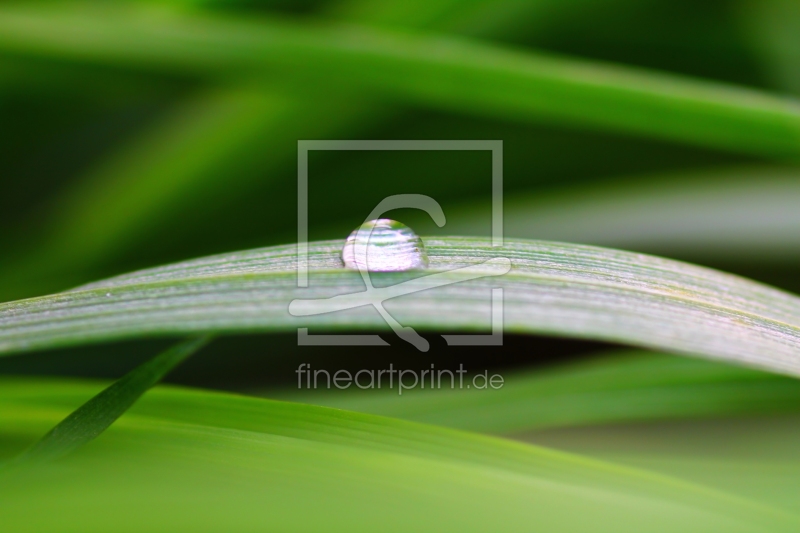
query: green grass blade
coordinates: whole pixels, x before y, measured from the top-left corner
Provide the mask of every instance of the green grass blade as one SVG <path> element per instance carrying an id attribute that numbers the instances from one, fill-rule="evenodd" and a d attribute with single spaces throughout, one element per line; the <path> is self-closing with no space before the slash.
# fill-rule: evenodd
<path id="1" fill-rule="evenodd" d="M 403 98 L 472 113 L 594 126 L 741 152 L 795 158 L 800 152 L 800 107 L 796 101 L 748 89 L 668 75 L 508 49 L 452 38 L 400 34 L 350 27 L 310 27 L 270 21 L 154 13 L 150 10 L 118 8 L 58 7 L 45 4 L 32 6 L 4 5 L 0 11 L 0 50 L 138 67 L 184 71 L 218 78 L 246 72 L 254 74 L 269 72 L 299 77 L 301 83 L 320 79 L 367 88 Z"/>
<path id="2" fill-rule="evenodd" d="M 500 372 L 504 379 L 504 386 L 498 390 L 436 389 L 405 389 L 401 397 L 396 389 L 337 390 L 295 388 L 284 390 L 265 390 L 252 392 L 267 397 L 398 418 L 466 430 L 500 434 L 510 434 L 545 428 L 578 426 L 620 422 L 702 418 L 800 412 L 800 383 L 795 379 L 710 361 L 647 352 L 621 351 L 583 362 L 566 364 L 556 368 Z"/>
<path id="3" fill-rule="evenodd" d="M 495 249 L 487 239 L 461 237 L 425 238 L 431 261 L 429 272 L 455 283 L 432 290 L 424 290 L 429 280 L 414 273 L 372 274 L 376 284 L 383 286 L 402 281 L 419 292 L 387 300 L 387 309 L 402 325 L 430 330 L 485 330 L 489 328 L 491 287 L 504 288 L 504 329 L 509 332 L 540 333 L 602 340 L 741 362 L 778 372 L 800 375 L 800 298 L 742 278 L 680 262 L 628 252 L 572 244 L 516 240 Z M 0 305 L 0 350 L 1 354 L 119 339 L 217 332 L 294 331 L 299 327 L 318 329 L 389 329 L 366 304 L 345 313 L 327 313 L 327 299 L 306 306 L 323 314 L 298 319 L 288 312 L 289 302 L 363 292 L 364 284 L 358 272 L 341 269 L 340 251 L 342 240 L 309 244 L 310 288 L 297 288 L 296 246 L 281 246 L 210 257 L 135 273 L 67 292 Z M 488 277 L 466 282 L 452 269 L 482 263 L 496 256 L 510 259 L 512 271 L 500 277 L 494 268 L 480 267 Z"/>
<path id="4" fill-rule="evenodd" d="M 210 337 L 201 337 L 185 341 L 167 350 L 133 370 L 85 403 L 59 423 L 15 461 L 15 465 L 51 460 L 62 457 L 92 441 L 107 429 L 121 416 L 146 392 L 156 384 L 175 367 L 204 346 L 210 341 Z"/>
<path id="5" fill-rule="evenodd" d="M 529 531 L 532 523 L 546 530 L 591 532 L 686 531 L 790 531 L 798 526 L 796 517 L 676 479 L 523 444 L 409 422 L 318 407 L 221 394 L 157 387 L 144 397 L 93 445 L 93 453 L 74 453 L 56 468 L 27 469 L 23 475 L 5 477 L 0 492 L 4 505 L 4 523 L 19 529 L 53 530 L 54 524 L 77 523 L 83 531 L 136 531 L 164 528 L 174 531 L 254 530 L 396 531 L 437 531 L 455 528 L 460 531 Z M 0 452 L 7 453 L 97 388 L 55 381 L 17 380 L 5 380 L 0 388 Z M 90 497 L 93 513 L 79 503 Z"/>

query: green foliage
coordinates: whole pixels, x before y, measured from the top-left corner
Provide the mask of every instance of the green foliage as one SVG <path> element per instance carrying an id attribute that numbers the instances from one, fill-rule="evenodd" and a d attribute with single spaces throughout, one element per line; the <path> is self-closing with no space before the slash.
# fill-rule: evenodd
<path id="1" fill-rule="evenodd" d="M 199 349 L 209 341 L 209 337 L 202 337 L 181 343 L 159 355 L 152 360 L 140 366 L 104 390 L 73 412 L 18 458 L 14 465 L 57 459 L 88 443 L 104 431 L 132 406 L 143 394 L 159 381 L 173 368 Z"/>
<path id="2" fill-rule="evenodd" d="M 79 524 L 82 531 L 163 529 L 182 531 L 259 528 L 342 531 L 409 530 L 435 531 L 454 526 L 463 531 L 480 531 L 497 527 L 512 531 L 527 531 L 534 522 L 548 528 L 575 528 L 585 531 L 671 531 L 676 525 L 691 532 L 728 527 L 735 531 L 788 531 L 797 527 L 797 519 L 783 512 L 670 478 L 523 444 L 397 420 L 325 408 L 207 392 L 156 388 L 102 437 L 55 468 L 7 476 L 0 490 L 7 505 L 3 521 L 22 530 L 74 529 L 63 524 Z M 19 381 L 2 383 L 4 433 L 25 442 L 97 389 L 96 385 Z"/>
<path id="3" fill-rule="evenodd" d="M 154 18 L 152 11 L 125 6 L 100 9 L 85 7 L 64 9 L 44 4 L 31 8 L 5 7 L 0 11 L 1 47 L 16 53 L 43 54 L 90 62 L 119 64 L 148 69 L 177 69 L 190 76 L 237 77 L 244 71 L 256 79 L 275 71 L 301 85 L 325 80 L 357 90 L 371 90 L 406 99 L 467 111 L 498 114 L 505 117 L 559 120 L 569 124 L 583 124 L 773 156 L 796 157 L 800 151 L 800 107 L 796 102 L 741 88 L 531 53 L 527 53 L 453 39 L 365 29 L 349 26 L 307 26 L 272 20 L 165 13 Z"/>
<path id="4" fill-rule="evenodd" d="M 65 377 L 0 376 L 0 458 L 24 467 L 2 469 L 0 524 L 13 531 L 445 531 L 797 531 L 799 386 L 793 377 L 800 372 L 800 300 L 797 296 L 800 121 L 797 32 L 800 11 L 791 0 L 603 0 L 562 2 L 554 0 L 330 0 L 282 1 L 150 0 L 107 3 L 66 1 L 0 4 L 0 142 L 4 146 L 0 228 L 0 356 L 0 375 L 28 360 L 28 374 L 54 373 L 40 352 L 51 351 L 78 375 L 126 376 L 112 384 Z M 310 326 L 314 332 L 373 331 L 402 346 L 368 305 L 341 315 L 290 316 L 290 301 L 364 290 L 359 274 L 343 270 L 338 255 L 344 237 L 384 196 L 408 192 L 432 195 L 448 215 L 442 231 L 416 212 L 393 213 L 424 236 L 432 261 L 431 272 L 372 275 L 377 287 L 408 280 L 417 288 L 439 279 L 458 283 L 385 301 L 392 316 L 424 333 L 486 330 L 490 287 L 504 288 L 507 346 L 475 352 L 479 366 L 501 367 L 518 342 L 524 346 L 499 391 L 298 391 L 284 368 L 311 353 L 283 345 L 277 335 Z M 505 244 L 490 246 L 489 159 L 481 154 L 317 152 L 310 157 L 311 288 L 296 288 L 295 234 L 298 139 L 500 139 L 504 141 Z M 276 385 L 230 387 L 251 397 L 163 386 L 149 389 L 211 334 L 242 334 L 239 346 L 259 353 Z M 550 369 L 531 362 L 567 341 L 540 342 L 543 335 L 661 350 L 591 355 Z M 467 282 L 451 270 L 495 257 L 509 257 L 513 269 L 505 276 L 484 264 L 486 277 Z M 124 355 L 151 353 L 145 339 L 193 338 L 142 364 Z M 357 351 L 320 349 L 334 365 L 359 365 Z M 203 383 L 193 372 L 238 354 L 213 352 L 214 361 L 184 365 L 188 383 Z M 302 303 L 307 311 L 324 311 L 330 302 Z"/>

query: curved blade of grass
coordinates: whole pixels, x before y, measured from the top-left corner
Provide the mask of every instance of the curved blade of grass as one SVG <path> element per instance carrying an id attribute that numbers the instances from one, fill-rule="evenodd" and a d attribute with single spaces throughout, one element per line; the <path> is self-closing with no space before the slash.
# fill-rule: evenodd
<path id="1" fill-rule="evenodd" d="M 82 405 L 59 423 L 44 436 L 15 460 L 14 465 L 52 460 L 68 454 L 93 440 L 107 429 L 135 403 L 140 397 L 157 383 L 170 371 L 209 342 L 211 337 L 201 337 L 185 341 L 167 350 L 133 370 Z"/>
<path id="2" fill-rule="evenodd" d="M 429 104 L 474 113 L 595 126 L 748 153 L 795 158 L 800 152 L 800 106 L 794 101 L 739 87 L 533 53 L 526 53 L 459 39 L 397 34 L 352 27 L 310 27 L 275 21 L 181 15 L 122 7 L 95 8 L 42 4 L 32 6 L 4 5 L 0 11 L 0 48 L 10 52 L 37 54 L 160 69 L 177 69 L 221 78 L 244 72 L 298 76 L 301 83 L 313 80 L 338 81 Z"/>
<path id="3" fill-rule="evenodd" d="M 60 462 L 60 468 L 26 469 L 25 476 L 6 477 L 0 489 L 4 506 L 4 523 L 31 529 L 52 529 L 53 524 L 78 523 L 83 531 L 137 531 L 167 528 L 171 531 L 266 529 L 346 531 L 437 531 L 454 528 L 461 531 L 529 531 L 532 525 L 553 531 L 710 531 L 788 531 L 797 527 L 797 518 L 759 504 L 661 476 L 523 444 L 397 420 L 311 406 L 213 393 L 155 387 L 93 445 L 91 453 L 76 453 Z M 7 454 L 10 443 L 29 438 L 97 388 L 52 381 L 5 380 L 0 388 L 0 449 Z M 79 502 L 90 497 L 93 512 L 87 514 Z"/>
<path id="4" fill-rule="evenodd" d="M 504 247 L 493 247 L 485 238 L 425 238 L 431 261 L 429 272 L 453 284 L 429 290 L 425 276 L 414 273 L 384 273 L 371 275 L 378 287 L 407 280 L 403 288 L 422 291 L 387 300 L 385 307 L 402 325 L 429 330 L 487 330 L 490 324 L 491 288 L 504 288 L 504 325 L 507 332 L 541 333 L 602 340 L 736 361 L 784 373 L 800 375 L 800 298 L 739 277 L 676 261 L 609 249 L 542 241 L 509 240 Z M 331 296 L 364 292 L 360 273 L 342 269 L 339 256 L 342 241 L 309 243 L 310 287 L 297 288 L 296 246 L 283 246 L 209 257 L 122 276 L 65 293 L 2 304 L 0 308 L 0 354 L 118 339 L 211 332 L 293 331 L 302 326 L 317 329 L 387 329 L 380 316 L 362 300 L 362 306 L 344 312 L 328 313 Z M 512 268 L 509 274 L 497 277 L 498 269 L 477 265 L 495 257 L 509 258 Z M 290 301 L 324 299 L 305 303 L 305 311 L 323 314 L 298 318 L 288 312 Z M 467 282 L 455 269 L 469 265 L 488 276 Z"/>
<path id="5" fill-rule="evenodd" d="M 751 263 L 790 261 L 800 258 L 800 168 L 743 167 L 699 171 L 679 174 L 664 174 L 607 180 L 580 185 L 573 184 L 550 191 L 514 192 L 504 203 L 504 231 L 507 236 L 522 238 L 537 238 L 638 250 L 669 255 L 678 253 L 695 258 L 725 259 Z M 479 235 L 487 228 L 476 221 L 490 220 L 490 211 L 485 201 L 466 204 L 449 212 L 449 231 L 460 234 Z"/>
<path id="6" fill-rule="evenodd" d="M 496 390 L 448 389 L 446 378 L 444 389 L 404 389 L 402 396 L 390 389 L 346 390 L 304 389 L 252 391 L 261 396 L 398 418 L 466 430 L 500 434 L 512 434 L 536 429 L 627 422 L 800 412 L 800 382 L 792 378 L 709 361 L 648 352 L 620 351 L 582 362 L 565 364 L 553 369 L 535 369 L 500 373 L 504 379 L 503 387 Z"/>

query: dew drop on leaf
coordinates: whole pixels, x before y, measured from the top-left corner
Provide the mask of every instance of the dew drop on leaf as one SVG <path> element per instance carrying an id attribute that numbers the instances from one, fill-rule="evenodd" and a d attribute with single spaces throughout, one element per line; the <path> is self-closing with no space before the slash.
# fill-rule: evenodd
<path id="1" fill-rule="evenodd" d="M 393 272 L 427 268 L 428 264 L 428 258 L 422 240 L 412 229 L 401 223 L 390 219 L 376 219 L 364 223 L 349 235 L 342 250 L 342 259 L 346 268 L 356 269 L 372 272 Z"/>

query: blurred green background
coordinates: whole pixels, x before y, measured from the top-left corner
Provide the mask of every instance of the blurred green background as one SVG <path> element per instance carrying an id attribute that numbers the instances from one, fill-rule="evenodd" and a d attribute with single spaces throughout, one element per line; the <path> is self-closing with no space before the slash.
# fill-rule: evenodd
<path id="1" fill-rule="evenodd" d="M 667 256 L 727 270 L 794 291 L 800 290 L 800 166 L 800 108 L 791 95 L 800 89 L 800 4 L 787 0 L 533 0 L 277 1 L 155 0 L 136 2 L 52 2 L 0 3 L 0 229 L 0 301 L 35 296 L 132 270 L 203 255 L 290 242 L 296 238 L 296 169 L 298 139 L 501 139 L 504 143 L 506 236 L 597 244 Z M 443 205 L 449 223 L 441 230 L 416 212 L 393 214 L 421 233 L 489 235 L 490 163 L 489 153 L 439 152 L 314 152 L 310 159 L 310 239 L 343 239 L 385 195 L 401 193 L 430 194 Z M 376 356 L 370 351 L 320 354 L 299 351 L 292 336 L 257 336 L 221 341 L 175 375 L 177 381 L 233 388 L 291 380 L 297 361 L 317 357 L 351 365 L 402 359 L 410 366 L 427 364 L 428 359 L 399 347 Z M 152 351 L 139 342 L 115 346 L 116 358 L 103 357 L 104 347 L 9 358 L 0 363 L 0 371 L 115 376 Z M 557 360 L 603 348 L 595 343 L 511 337 L 501 352 L 439 350 L 439 360 L 495 367 Z M 538 68 L 582 76 L 591 83 L 549 87 L 534 80 Z M 632 87 L 601 98 L 603 83 L 623 85 L 631 75 Z M 647 104 L 650 86 L 665 103 Z M 538 104 L 539 88 L 553 100 Z M 731 108 L 713 108 L 717 96 Z"/>

